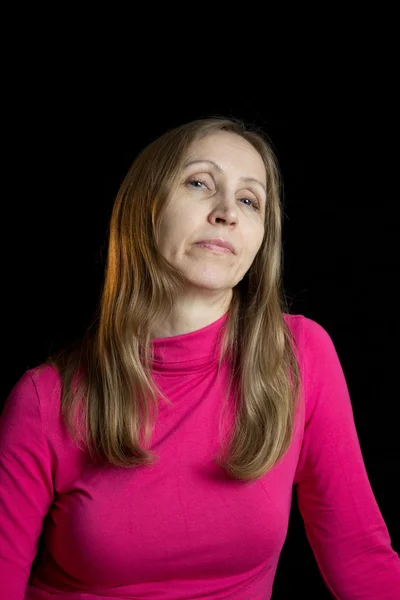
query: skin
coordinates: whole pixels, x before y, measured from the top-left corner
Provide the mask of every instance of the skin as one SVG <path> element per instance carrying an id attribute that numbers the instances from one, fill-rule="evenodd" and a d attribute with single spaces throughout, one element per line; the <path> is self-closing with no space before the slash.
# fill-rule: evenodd
<path id="1" fill-rule="evenodd" d="M 230 132 L 221 131 L 207 136 L 193 143 L 190 147 L 185 162 L 199 161 L 184 167 L 181 173 L 178 189 L 171 198 L 162 223 L 159 247 L 163 257 L 183 272 L 187 278 L 187 287 L 184 294 L 176 299 L 173 312 L 168 320 L 154 329 L 153 336 L 157 338 L 174 336 L 192 332 L 205 327 L 222 317 L 228 310 L 232 296 L 232 289 L 244 276 L 250 267 L 262 243 L 264 230 L 266 171 L 262 158 L 251 144 L 239 136 Z M 196 241 L 220 237 L 228 241 L 235 247 L 235 253 L 218 254 L 195 245 Z M 244 181 L 240 178 L 254 178 L 261 183 Z M 213 161 L 220 167 L 220 171 L 210 164 L 203 161 Z M 252 203 L 258 203 L 259 211 Z"/>

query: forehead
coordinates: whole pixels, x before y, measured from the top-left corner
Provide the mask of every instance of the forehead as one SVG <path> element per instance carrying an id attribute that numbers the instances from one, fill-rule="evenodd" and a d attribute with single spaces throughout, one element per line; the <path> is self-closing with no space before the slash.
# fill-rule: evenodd
<path id="1" fill-rule="evenodd" d="M 242 172 L 246 171 L 245 175 L 261 177 L 265 180 L 266 176 L 266 169 L 262 158 L 256 149 L 246 140 L 240 136 L 231 132 L 221 131 L 212 133 L 192 142 L 189 147 L 185 157 L 184 164 L 196 160 L 210 160 L 216 163 L 225 171 L 233 170 Z"/>

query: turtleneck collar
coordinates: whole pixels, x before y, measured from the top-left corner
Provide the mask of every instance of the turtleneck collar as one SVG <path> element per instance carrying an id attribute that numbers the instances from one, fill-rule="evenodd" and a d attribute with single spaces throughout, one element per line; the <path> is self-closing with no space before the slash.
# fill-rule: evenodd
<path id="1" fill-rule="evenodd" d="M 151 342 L 154 348 L 154 354 L 153 371 L 181 371 L 185 373 L 191 371 L 195 371 L 218 362 L 219 357 L 220 343 L 218 336 L 228 316 L 228 311 L 221 318 L 205 327 L 192 332 L 175 336 L 162 338 L 153 338 Z"/>

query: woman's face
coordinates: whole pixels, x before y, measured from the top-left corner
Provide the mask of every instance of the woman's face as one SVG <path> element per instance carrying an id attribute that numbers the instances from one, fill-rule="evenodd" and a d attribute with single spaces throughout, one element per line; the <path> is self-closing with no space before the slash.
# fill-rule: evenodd
<path id="1" fill-rule="evenodd" d="M 207 136 L 193 143 L 190 147 L 180 176 L 178 188 L 171 198 L 164 215 L 160 232 L 159 246 L 162 256 L 184 273 L 191 288 L 226 291 L 233 288 L 244 276 L 250 267 L 262 243 L 264 232 L 264 221 L 266 198 L 266 170 L 262 158 L 251 144 L 241 137 L 230 132 L 221 131 Z M 221 238 L 234 245 L 234 252 L 218 254 L 195 243 L 213 238 Z"/>

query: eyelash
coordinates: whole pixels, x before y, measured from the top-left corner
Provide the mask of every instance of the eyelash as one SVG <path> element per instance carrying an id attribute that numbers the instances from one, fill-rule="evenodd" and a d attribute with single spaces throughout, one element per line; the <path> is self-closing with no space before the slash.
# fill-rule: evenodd
<path id="1" fill-rule="evenodd" d="M 245 199 L 250 201 L 252 204 L 252 205 L 255 210 L 260 210 L 259 203 L 255 200 L 253 200 L 249 198 L 244 197 L 240 199 Z M 206 186 L 207 188 L 207 184 L 205 182 L 198 178 L 192 178 L 194 179 L 189 179 L 187 183 L 190 184 L 196 182 L 201 183 L 201 184 Z"/>

